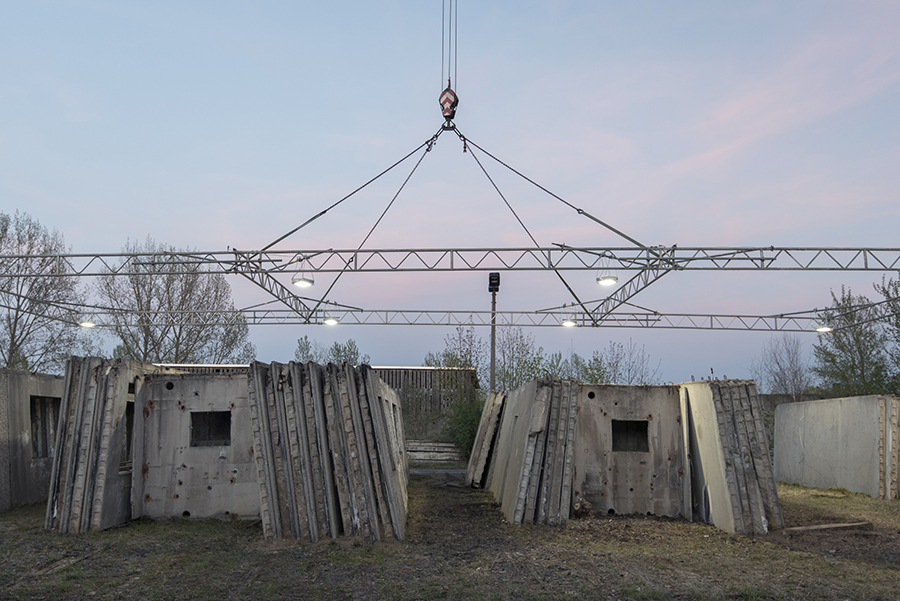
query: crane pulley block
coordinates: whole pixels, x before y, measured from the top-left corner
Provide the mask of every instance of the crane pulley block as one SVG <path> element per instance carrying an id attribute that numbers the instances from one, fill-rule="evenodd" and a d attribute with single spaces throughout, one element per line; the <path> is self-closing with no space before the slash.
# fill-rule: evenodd
<path id="1" fill-rule="evenodd" d="M 440 104 L 442 109 L 442 113 L 445 119 L 449 121 L 455 118 L 456 109 L 459 102 L 459 100 L 456 94 L 449 85 L 440 95 Z"/>

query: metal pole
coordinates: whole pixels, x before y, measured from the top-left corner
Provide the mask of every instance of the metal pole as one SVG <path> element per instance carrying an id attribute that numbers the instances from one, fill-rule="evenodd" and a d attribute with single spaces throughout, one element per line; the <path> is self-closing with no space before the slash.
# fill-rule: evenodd
<path id="1" fill-rule="evenodd" d="M 496 318 L 496 291 L 492 291 L 492 298 L 491 321 L 491 341 L 490 374 L 490 392 L 496 392 L 495 383 L 496 351 L 496 338 L 495 334 Z"/>

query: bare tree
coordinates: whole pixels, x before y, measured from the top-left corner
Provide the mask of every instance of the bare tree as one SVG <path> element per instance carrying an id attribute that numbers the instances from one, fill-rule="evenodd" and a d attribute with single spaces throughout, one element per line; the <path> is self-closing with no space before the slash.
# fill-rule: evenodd
<path id="1" fill-rule="evenodd" d="M 78 352 L 90 352 L 98 347 L 96 333 L 92 338 L 76 326 L 77 308 L 83 304 L 84 298 L 78 288 L 75 276 L 66 272 L 65 267 L 52 256 L 67 253 L 63 238 L 56 230 L 49 230 L 27 214 L 17 212 L 12 216 L 0 212 L 0 360 L 5 367 L 56 373 L 60 372 L 68 355 Z M 23 272 L 40 274 L 35 277 L 19 277 Z M 67 323 L 64 317 L 71 314 L 71 321 Z"/>
<path id="2" fill-rule="evenodd" d="M 794 402 L 799 401 L 812 384 L 812 373 L 804 358 L 802 343 L 798 335 L 784 333 L 781 337 L 769 339 L 761 354 L 754 362 L 752 369 L 754 377 L 761 389 L 771 394 L 780 394 L 789 395 Z"/>
<path id="3" fill-rule="evenodd" d="M 123 253 L 134 254 L 126 271 L 130 275 L 113 275 L 113 271 L 98 278 L 97 293 L 113 310 L 113 328 L 121 342 L 114 352 L 116 356 L 146 362 L 182 363 L 245 363 L 254 359 L 255 349 L 248 339 L 248 326 L 242 315 L 234 309 L 230 288 L 223 274 L 202 273 L 198 264 L 185 263 L 182 258 L 172 255 L 178 249 L 155 243 L 149 236 L 144 243 L 128 243 L 123 249 Z"/>
<path id="4" fill-rule="evenodd" d="M 627 344 L 611 341 L 606 349 L 595 355 L 595 358 L 603 368 L 608 382 L 615 384 L 638 385 L 648 385 L 657 383 L 659 379 L 659 361 L 655 367 L 652 366 L 650 356 L 646 352 L 644 346 L 639 346 L 630 339 Z"/>

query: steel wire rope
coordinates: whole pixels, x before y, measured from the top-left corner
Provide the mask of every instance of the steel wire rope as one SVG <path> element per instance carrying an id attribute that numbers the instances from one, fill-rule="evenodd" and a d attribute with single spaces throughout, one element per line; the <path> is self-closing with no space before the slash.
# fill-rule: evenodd
<path id="1" fill-rule="evenodd" d="M 497 162 L 528 182 L 574 210 L 579 214 L 584 216 L 590 219 L 639 247 L 643 249 L 651 250 L 645 245 L 580 208 L 577 207 L 515 169 L 486 150 L 470 140 L 466 140 L 469 145 L 478 149 Z"/>
<path id="2" fill-rule="evenodd" d="M 476 155 L 470 150 L 469 152 L 491 184 L 522 227 L 535 246 L 540 249 L 540 245 L 536 240 L 495 182 Z M 580 306 L 589 317 L 594 326 L 598 325 L 597 321 L 565 279 L 561 274 L 553 265 L 551 258 L 548 253 L 547 258 L 548 264 L 575 300 L 577 305 Z M 466 148 L 467 140 L 463 134 L 457 130 L 455 130 L 458 136 Z"/>
<path id="3" fill-rule="evenodd" d="M 443 130 L 442 128 L 426 143 L 427 147 L 390 201 L 358 247 L 355 252 L 359 252 L 374 232 L 418 168 L 425 157 L 430 151 Z M 344 266 L 331 283 L 325 292 L 322 297 L 310 311 L 308 319 L 312 317 L 316 310 L 324 303 L 329 303 L 332 301 L 325 301 L 328 295 L 341 277 L 346 272 L 349 267 L 351 259 L 348 259 Z"/>
<path id="4" fill-rule="evenodd" d="M 339 200 L 329 206 L 303 223 L 256 252 L 260 255 L 267 250 L 295 233 L 345 201 L 402 163 L 425 146 L 430 147 L 436 140 L 442 130 L 438 130 L 436 134 L 421 144 L 413 150 L 374 177 L 369 180 Z"/>

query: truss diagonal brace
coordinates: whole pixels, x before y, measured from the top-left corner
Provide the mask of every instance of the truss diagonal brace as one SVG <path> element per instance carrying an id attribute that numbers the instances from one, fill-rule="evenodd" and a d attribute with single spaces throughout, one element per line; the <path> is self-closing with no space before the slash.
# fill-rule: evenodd
<path id="1" fill-rule="evenodd" d="M 240 254 L 235 250 L 236 258 L 233 269 L 280 301 L 297 314 L 305 323 L 309 323 L 314 313 L 312 309 L 298 297 L 265 270 L 263 268 L 259 259 L 253 260 L 246 257 L 242 260 L 238 258 Z"/>
<path id="2" fill-rule="evenodd" d="M 602 301 L 591 313 L 594 324 L 603 320 L 628 300 L 653 283 L 657 281 L 663 276 L 678 268 L 671 259 L 675 249 L 654 248 L 649 250 L 649 265 L 638 273 L 611 295 Z"/>

